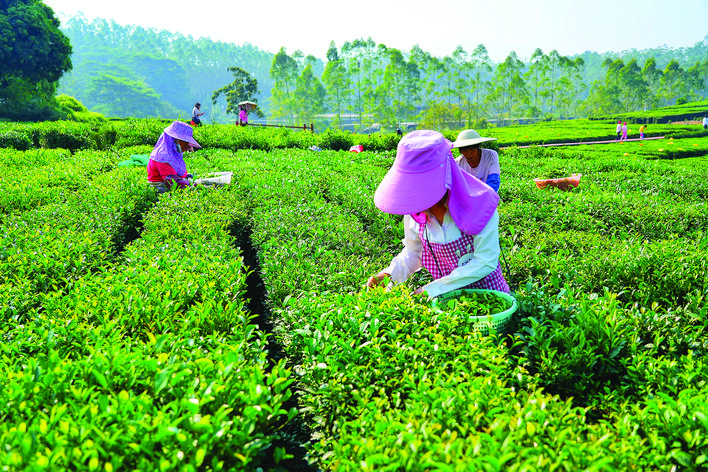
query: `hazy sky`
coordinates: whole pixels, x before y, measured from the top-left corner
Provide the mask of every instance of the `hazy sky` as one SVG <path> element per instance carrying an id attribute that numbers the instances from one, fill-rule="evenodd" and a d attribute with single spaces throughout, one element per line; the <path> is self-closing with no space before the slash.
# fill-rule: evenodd
<path id="1" fill-rule="evenodd" d="M 484 0 L 359 0 L 351 2 L 332 0 L 270 0 L 252 1 L 194 0 L 190 1 L 138 0 L 105 1 L 101 0 L 44 0 L 60 16 L 82 13 L 88 19 L 99 18 L 112 19 L 122 25 L 141 25 L 240 45 L 247 42 L 263 50 L 274 53 L 284 46 L 289 54 L 297 50 L 324 59 L 330 42 L 334 41 L 338 48 L 346 41 L 371 37 L 376 43 L 406 51 L 416 44 L 437 57 L 449 56 L 459 44 L 470 53 L 480 43 L 485 45 L 493 62 L 500 62 L 513 50 L 524 61 L 539 47 L 546 53 L 554 49 L 564 56 L 588 51 L 605 52 L 652 48 L 664 45 L 675 48 L 692 46 L 708 36 L 708 0 Z"/>

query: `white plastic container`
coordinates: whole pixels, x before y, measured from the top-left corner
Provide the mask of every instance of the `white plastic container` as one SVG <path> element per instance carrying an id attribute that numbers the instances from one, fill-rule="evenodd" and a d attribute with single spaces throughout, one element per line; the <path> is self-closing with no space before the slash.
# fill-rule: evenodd
<path id="1" fill-rule="evenodd" d="M 204 177 L 195 180 L 194 183 L 199 185 L 212 186 L 221 186 L 230 184 L 232 178 L 233 172 L 228 171 L 224 172 L 216 172 L 208 174 Z"/>

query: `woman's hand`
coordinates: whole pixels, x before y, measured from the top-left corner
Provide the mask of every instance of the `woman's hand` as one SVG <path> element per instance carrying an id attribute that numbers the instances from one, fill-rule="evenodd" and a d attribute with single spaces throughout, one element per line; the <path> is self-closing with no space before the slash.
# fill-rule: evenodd
<path id="1" fill-rule="evenodd" d="M 415 295 L 427 295 L 425 291 L 424 287 L 419 287 L 412 293 Z"/>
<path id="2" fill-rule="evenodd" d="M 384 286 L 384 280 L 389 277 L 390 277 L 390 274 L 387 274 L 383 272 L 382 272 L 370 277 L 367 281 L 367 282 L 366 286 L 369 288 L 373 288 L 379 286 Z"/>

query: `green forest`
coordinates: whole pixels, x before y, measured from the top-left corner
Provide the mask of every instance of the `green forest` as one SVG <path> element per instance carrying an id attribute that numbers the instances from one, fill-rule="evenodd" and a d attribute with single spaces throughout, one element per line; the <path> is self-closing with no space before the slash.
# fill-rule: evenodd
<path id="1" fill-rule="evenodd" d="M 251 44 L 238 45 L 161 30 L 125 25 L 104 19 L 88 20 L 82 16 L 69 17 L 60 23 L 45 4 L 31 0 L 12 0 L 13 7 L 0 8 L 0 17 L 16 18 L 29 15 L 23 8 L 41 5 L 50 22 L 64 38 L 71 53 L 60 67 L 63 74 L 46 74 L 39 85 L 26 79 L 22 83 L 32 91 L 0 83 L 0 99 L 12 112 L 0 111 L 0 118 L 29 121 L 61 118 L 61 113 L 47 113 L 47 103 L 41 103 L 27 113 L 18 112 L 13 104 L 25 105 L 44 95 L 50 103 L 56 93 L 67 117 L 75 119 L 147 117 L 188 120 L 195 102 L 201 102 L 205 123 L 235 123 L 233 100 L 254 100 L 266 123 L 293 125 L 314 123 L 318 131 L 331 128 L 361 132 L 392 131 L 398 126 L 405 128 L 423 127 L 439 129 L 479 128 L 554 119 L 595 118 L 704 100 L 708 94 L 708 37 L 689 48 L 661 48 L 564 56 L 555 51 L 536 50 L 530 58 L 522 59 L 512 50 L 501 64 L 492 62 L 483 43 L 470 52 L 459 46 L 446 57 L 435 57 L 416 44 L 408 52 L 392 48 L 368 38 L 353 39 L 340 45 L 323 43 L 321 51 L 289 51 L 286 44 L 276 53 L 266 52 Z M 8 45 L 0 59 L 7 60 L 35 49 L 15 47 L 10 39 L 18 34 L 12 26 L 0 40 Z"/>

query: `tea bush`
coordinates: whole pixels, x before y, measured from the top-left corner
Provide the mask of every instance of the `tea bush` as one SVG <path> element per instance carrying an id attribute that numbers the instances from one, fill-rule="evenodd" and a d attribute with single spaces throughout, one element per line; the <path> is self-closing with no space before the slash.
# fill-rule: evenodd
<path id="1" fill-rule="evenodd" d="M 397 137 L 360 137 L 366 152 L 310 151 L 320 134 L 208 125 L 194 130 L 204 149 L 186 155 L 188 168 L 197 175 L 224 170 L 234 171 L 232 185 L 218 189 L 196 188 L 158 196 L 144 183 L 144 169 L 116 167 L 132 153 L 148 153 L 166 121 L 113 122 L 117 141 L 108 151 L 1 150 L 0 162 L 19 178 L 3 181 L 0 263 L 1 402 L 9 408 L 0 412 L 1 462 L 9 470 L 74 469 L 293 470 L 292 427 L 313 468 L 328 470 L 601 470 L 702 470 L 706 462 L 706 332 L 708 311 L 705 158 L 669 160 L 657 143 L 624 143 L 566 148 L 501 149 L 500 228 L 505 274 L 513 283 L 519 308 L 503 334 L 480 335 L 461 317 L 452 316 L 409 292 L 427 279 L 425 273 L 390 291 L 361 289 L 368 276 L 382 269 L 401 248 L 401 216 L 383 215 L 373 204 L 373 192 L 390 165 Z M 551 172 L 584 174 L 578 189 L 537 189 L 532 178 Z M 264 313 L 253 312 L 251 278 L 255 275 L 265 294 Z M 666 147 L 706 149 L 704 138 L 676 139 Z M 599 136 L 599 128 L 577 130 L 578 138 Z M 246 256 L 258 265 L 246 267 Z"/>
<path id="2" fill-rule="evenodd" d="M 31 138 L 26 134 L 21 133 L 17 131 L 7 131 L 0 133 L 0 148 L 13 148 L 21 151 L 25 151 L 31 148 L 33 145 Z"/>
<path id="3" fill-rule="evenodd" d="M 512 347 L 490 356 L 506 360 L 480 383 L 499 382 L 500 407 L 492 410 L 483 438 L 495 438 L 483 443 L 468 428 L 473 418 L 483 418 L 486 410 L 474 408 L 451 428 L 449 418 L 457 413 L 451 408 L 425 421 L 435 399 L 460 389 L 462 398 L 481 398 L 478 389 L 452 377 L 464 373 L 465 356 L 452 349 L 450 364 L 436 357 L 447 352 L 442 340 L 458 343 L 459 325 L 449 334 L 437 324 L 427 337 L 421 335 L 426 322 L 440 320 L 421 306 L 414 313 L 402 295 L 384 294 L 372 304 L 361 301 L 371 296 L 358 292 L 367 275 L 378 271 L 396 251 L 397 222 L 373 208 L 372 195 L 390 162 L 384 155 L 316 152 L 298 160 L 299 151 L 244 155 L 230 165 L 240 174 L 239 185 L 254 204 L 254 237 L 263 258 L 263 272 L 281 335 L 300 374 L 302 411 L 315 427 L 314 458 L 325 469 L 357 470 L 387 466 L 416 470 L 445 466 L 495 463 L 506 470 L 541 463 L 547 467 L 665 468 L 650 437 L 638 434 L 637 416 L 627 420 L 626 400 L 647 406 L 652 394 L 632 384 L 639 371 L 631 363 L 659 355 L 650 346 L 652 317 L 637 315 L 648 306 L 654 306 L 660 318 L 667 308 L 696 299 L 695 293 L 705 293 L 705 250 L 702 233 L 705 184 L 691 176 L 703 168 L 666 161 L 639 162 L 633 157 L 614 156 L 612 161 L 600 161 L 577 151 L 539 150 L 511 150 L 502 152 L 502 238 L 508 247 L 513 279 L 524 282 L 516 291 L 521 308 L 505 341 Z M 532 182 L 535 173 L 548 165 L 592 175 L 573 191 L 538 190 Z M 517 425 L 518 436 L 505 429 L 517 416 L 510 395 L 523 395 L 549 405 L 537 423 L 526 420 Z M 414 373 L 440 376 L 450 372 L 437 395 L 415 403 L 405 379 Z M 560 426 L 541 451 L 535 438 L 560 411 L 574 411 L 576 420 Z M 703 332 L 700 323 L 684 340 L 666 349 L 679 358 L 698 349 Z M 670 458 L 671 465 L 698 465 L 703 461 L 694 441 Z M 687 321 L 706 308 L 703 297 L 684 314 Z M 666 175 L 681 175 L 681 185 L 695 189 L 687 193 L 678 191 Z M 637 174 L 633 183 L 616 174 L 629 168 Z M 357 262 L 346 260 L 345 255 L 362 251 Z M 402 317 L 387 330 L 388 316 Z M 696 249 L 690 253 L 680 250 L 688 246 Z M 585 166 L 599 168 L 593 175 Z M 618 444 L 615 454 L 608 444 Z"/>

